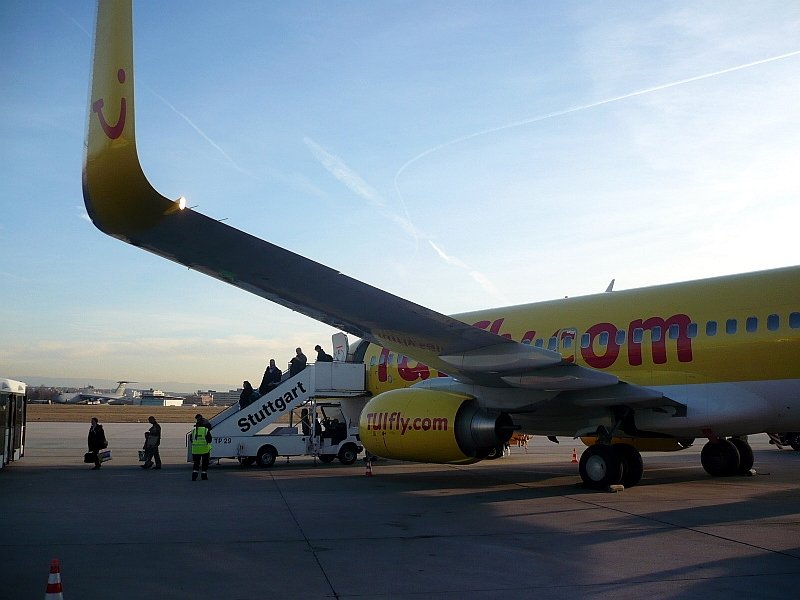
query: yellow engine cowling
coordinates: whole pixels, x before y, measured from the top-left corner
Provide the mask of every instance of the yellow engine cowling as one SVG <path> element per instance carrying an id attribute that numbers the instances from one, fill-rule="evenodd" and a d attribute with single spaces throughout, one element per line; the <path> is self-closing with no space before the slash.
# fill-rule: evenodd
<path id="1" fill-rule="evenodd" d="M 377 456 L 410 461 L 455 464 L 468 464 L 484 459 L 490 450 L 506 442 L 514 431 L 511 418 L 505 413 L 491 413 L 481 408 L 472 396 L 436 390 L 405 388 L 385 392 L 371 399 L 361 412 L 359 427 L 360 438 L 366 450 Z"/>
<path id="2" fill-rule="evenodd" d="M 632 437 L 614 437 L 611 444 L 625 443 L 633 446 L 640 451 L 676 451 L 683 450 L 691 446 L 694 440 L 687 438 L 654 438 Z M 581 441 L 587 446 L 591 446 L 597 442 L 597 438 L 593 436 L 589 437 L 580 437 Z"/>

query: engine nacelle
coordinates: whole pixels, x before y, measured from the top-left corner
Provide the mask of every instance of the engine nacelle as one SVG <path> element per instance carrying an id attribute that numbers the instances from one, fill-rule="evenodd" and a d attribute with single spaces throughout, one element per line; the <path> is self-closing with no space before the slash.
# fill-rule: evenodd
<path id="1" fill-rule="evenodd" d="M 459 464 L 473 463 L 485 458 L 490 450 L 506 442 L 513 433 L 513 423 L 509 415 L 504 413 L 492 414 L 481 408 L 473 397 L 444 391 L 406 388 L 388 391 L 378 395 L 368 402 L 361 413 L 359 424 L 360 439 L 368 452 L 381 457 L 420 462 Z"/>
<path id="2" fill-rule="evenodd" d="M 657 438 L 635 437 L 614 437 L 611 444 L 624 443 L 634 446 L 638 451 L 676 451 L 683 450 L 693 445 L 694 439 L 688 438 Z M 579 438 L 586 446 L 590 446 L 596 443 L 597 438 L 593 436 L 589 436 Z"/>

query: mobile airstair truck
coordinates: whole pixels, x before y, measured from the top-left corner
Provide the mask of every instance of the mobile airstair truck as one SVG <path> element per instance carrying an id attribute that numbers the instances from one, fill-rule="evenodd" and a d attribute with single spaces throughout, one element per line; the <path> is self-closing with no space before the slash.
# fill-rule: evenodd
<path id="1" fill-rule="evenodd" d="M 337 458 L 342 464 L 351 465 L 363 448 L 358 436 L 358 417 L 365 400 L 365 364 L 337 362 L 311 364 L 291 379 L 285 372 L 281 383 L 249 405 L 242 407 L 237 403 L 224 410 L 211 419 L 212 446 L 211 460 L 227 458 L 235 459 L 245 466 L 255 463 L 262 467 L 271 467 L 279 456 L 313 456 L 328 464 Z M 190 431 L 187 435 L 187 460 L 192 461 Z M 307 416 L 301 417 L 303 409 L 307 410 Z"/>

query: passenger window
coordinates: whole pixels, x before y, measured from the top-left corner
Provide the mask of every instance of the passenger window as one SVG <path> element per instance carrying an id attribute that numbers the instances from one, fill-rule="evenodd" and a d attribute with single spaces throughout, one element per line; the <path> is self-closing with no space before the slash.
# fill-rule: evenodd
<path id="1" fill-rule="evenodd" d="M 651 330 L 651 340 L 655 342 L 657 342 L 661 340 L 662 335 L 662 331 L 660 326 L 654 326 Z"/>
<path id="2" fill-rule="evenodd" d="M 581 337 L 581 347 L 584 348 L 588 348 L 590 344 L 590 334 L 588 333 L 584 333 Z"/>
<path id="3" fill-rule="evenodd" d="M 370 359 L 370 366 L 375 366 L 377 363 L 377 358 L 376 356 L 372 356 Z"/>
<path id="4" fill-rule="evenodd" d="M 746 319 L 746 331 L 750 333 L 757 331 L 758 325 L 758 321 L 757 317 L 751 316 Z"/>
<path id="5" fill-rule="evenodd" d="M 791 328 L 800 328 L 800 312 L 794 312 L 790 314 L 789 319 L 789 324 Z"/>
<path id="6" fill-rule="evenodd" d="M 717 332 L 717 322 L 715 321 L 708 321 L 706 325 L 706 335 L 709 336 L 715 336 Z"/>
<path id="7" fill-rule="evenodd" d="M 726 322 L 726 333 L 729 334 L 735 334 L 737 330 L 737 320 L 735 319 L 728 319 Z"/>
<path id="8" fill-rule="evenodd" d="M 689 338 L 693 338 L 697 337 L 698 333 L 698 324 L 693 322 L 689 324 L 688 329 L 688 336 Z"/>
<path id="9" fill-rule="evenodd" d="M 673 340 L 678 339 L 680 332 L 679 327 L 677 324 L 673 324 L 668 328 L 668 332 L 669 338 Z"/>
<path id="10" fill-rule="evenodd" d="M 599 334 L 598 339 L 600 345 L 604 347 L 608 345 L 609 339 L 609 335 L 607 331 L 604 331 Z"/>
<path id="11" fill-rule="evenodd" d="M 557 338 L 552 336 L 549 340 L 548 345 L 548 349 L 555 351 L 557 347 Z"/>
<path id="12" fill-rule="evenodd" d="M 775 314 L 770 314 L 767 319 L 767 329 L 771 331 L 775 331 L 779 329 L 780 325 L 780 319 L 779 315 Z"/>
<path id="13" fill-rule="evenodd" d="M 543 338 L 536 338 L 534 342 L 534 346 L 538 348 L 542 348 L 543 346 Z"/>
<path id="14" fill-rule="evenodd" d="M 616 334 L 615 339 L 616 344 L 621 346 L 625 343 L 626 333 L 624 330 L 618 330 Z"/>
<path id="15" fill-rule="evenodd" d="M 573 337 L 564 337 L 563 339 L 562 337 L 563 347 L 564 349 L 568 349 L 572 348 L 573 341 Z"/>
<path id="16" fill-rule="evenodd" d="M 641 343 L 643 338 L 643 329 L 641 328 L 636 328 L 633 332 L 633 339 L 634 343 Z"/>

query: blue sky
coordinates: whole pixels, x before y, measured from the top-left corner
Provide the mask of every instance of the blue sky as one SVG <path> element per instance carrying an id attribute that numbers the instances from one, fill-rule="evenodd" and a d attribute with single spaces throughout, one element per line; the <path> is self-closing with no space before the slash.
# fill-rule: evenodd
<path id="1" fill-rule="evenodd" d="M 798 264 L 797 222 L 800 215 L 800 4 L 788 2 L 231 2 L 148 1 L 134 3 L 137 133 L 141 163 L 154 186 L 169 197 L 186 196 L 196 210 L 443 313 L 600 292 L 615 277 L 619 289 Z M 330 345 L 331 328 L 108 237 L 90 225 L 83 205 L 80 177 L 88 98 L 94 2 L 0 2 L 0 206 L 0 274 L 6 291 L 0 297 L 0 367 L 3 376 L 177 381 L 200 385 L 258 380 L 269 357 L 285 366 L 295 346 Z"/>

